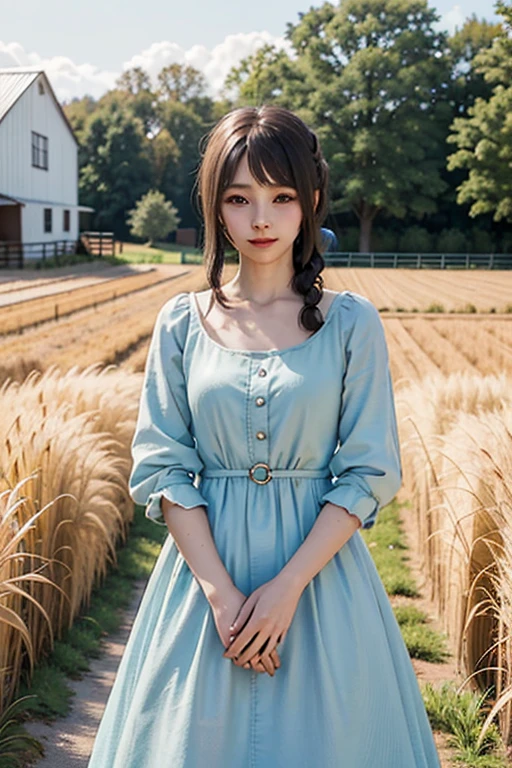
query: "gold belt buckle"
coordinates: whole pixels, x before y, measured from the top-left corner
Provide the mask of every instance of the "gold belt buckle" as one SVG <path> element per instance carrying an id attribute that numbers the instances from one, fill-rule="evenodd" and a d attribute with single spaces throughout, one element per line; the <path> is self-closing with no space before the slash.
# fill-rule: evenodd
<path id="1" fill-rule="evenodd" d="M 249 470 L 249 476 L 255 483 L 260 484 L 265 484 L 269 482 L 272 478 L 271 469 L 268 464 L 262 462 L 258 462 L 252 466 Z M 260 468 L 264 468 L 267 473 L 265 479 L 260 479 L 256 477 L 254 473 Z"/>

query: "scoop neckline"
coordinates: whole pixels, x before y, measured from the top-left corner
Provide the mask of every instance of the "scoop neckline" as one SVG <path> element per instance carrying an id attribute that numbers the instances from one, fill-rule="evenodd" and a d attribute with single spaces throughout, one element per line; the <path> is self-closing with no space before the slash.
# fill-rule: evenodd
<path id="1" fill-rule="evenodd" d="M 306 346 L 317 338 L 327 326 L 331 319 L 334 313 L 335 306 L 342 296 L 344 292 L 337 293 L 329 306 L 324 319 L 324 322 L 320 329 L 303 341 L 291 346 L 286 347 L 282 349 L 256 350 L 248 350 L 232 348 L 227 347 L 214 340 L 208 333 L 203 324 L 195 293 L 191 291 L 189 294 L 190 304 L 193 310 L 193 315 L 200 332 L 210 344 L 230 354 L 238 354 L 248 356 L 256 355 L 271 356 L 275 356 L 280 355 L 300 349 Z"/>

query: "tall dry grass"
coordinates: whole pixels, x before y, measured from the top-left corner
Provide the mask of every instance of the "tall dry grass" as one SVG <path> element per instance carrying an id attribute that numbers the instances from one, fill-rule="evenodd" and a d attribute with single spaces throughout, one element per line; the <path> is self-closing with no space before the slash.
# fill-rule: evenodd
<path id="1" fill-rule="evenodd" d="M 506 742 L 510 739 L 512 724 L 512 705 L 509 698 L 512 685 L 511 606 L 512 556 L 512 380 L 505 375 L 482 376 L 465 373 L 430 377 L 397 391 L 397 405 L 404 471 L 404 484 L 413 502 L 417 535 L 414 546 L 431 588 L 431 597 L 436 604 L 446 632 L 454 641 L 459 669 L 466 675 L 466 682 L 483 689 L 493 685 L 501 731 Z"/>
<path id="2" fill-rule="evenodd" d="M 134 507 L 126 488 L 131 462 L 129 447 L 135 424 L 141 379 L 112 367 L 103 369 L 93 366 L 81 372 L 73 368 L 63 375 L 58 368 L 52 367 L 43 374 L 31 373 L 24 382 L 7 381 L 0 390 L 0 704 L 3 708 L 15 694 L 21 671 L 26 659 L 32 664 L 42 657 L 65 627 L 69 627 L 80 609 L 88 604 L 92 588 L 105 576 L 109 562 L 115 562 L 117 542 L 125 537 Z"/>

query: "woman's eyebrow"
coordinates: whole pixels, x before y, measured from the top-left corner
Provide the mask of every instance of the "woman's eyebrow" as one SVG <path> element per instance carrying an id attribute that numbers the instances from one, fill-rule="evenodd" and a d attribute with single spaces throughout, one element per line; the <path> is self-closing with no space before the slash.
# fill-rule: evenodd
<path id="1" fill-rule="evenodd" d="M 249 184 L 237 183 L 231 183 L 226 189 L 238 188 L 241 189 L 251 189 L 254 185 Z M 292 189 L 294 187 L 284 184 L 274 183 L 270 183 L 264 186 L 268 186 L 278 188 L 288 188 Z"/>

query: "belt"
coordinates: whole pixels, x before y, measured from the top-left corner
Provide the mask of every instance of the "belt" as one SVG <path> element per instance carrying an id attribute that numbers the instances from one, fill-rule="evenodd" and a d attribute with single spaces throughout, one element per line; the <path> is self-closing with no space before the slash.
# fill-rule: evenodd
<path id="1" fill-rule="evenodd" d="M 248 477 L 256 483 L 262 485 L 267 483 L 273 478 L 299 477 L 310 478 L 332 478 L 332 473 L 327 469 L 273 469 L 267 464 L 263 462 L 258 462 L 248 469 L 206 469 L 201 473 L 201 477 Z"/>

